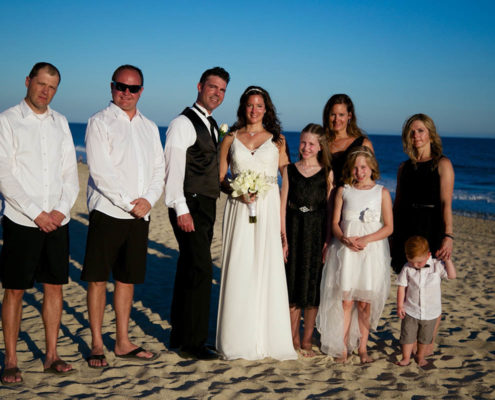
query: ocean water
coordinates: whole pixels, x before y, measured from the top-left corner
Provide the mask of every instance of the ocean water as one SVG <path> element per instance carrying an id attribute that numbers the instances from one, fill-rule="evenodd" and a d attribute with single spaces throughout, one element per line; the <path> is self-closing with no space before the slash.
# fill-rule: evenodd
<path id="1" fill-rule="evenodd" d="M 455 180 L 453 204 L 453 209 L 456 214 L 480 217 L 486 219 L 495 219 L 495 139 L 477 138 L 443 137 L 442 141 L 444 153 L 453 163 L 455 174 Z M 397 170 L 401 162 L 407 159 L 402 149 L 402 144 L 400 136 L 368 134 L 373 144 L 379 164 L 381 176 L 379 182 L 389 189 L 394 197 L 395 191 Z M 84 139 L 86 124 L 70 123 L 78 158 L 85 161 L 85 154 Z M 292 161 L 296 161 L 298 157 L 299 132 L 284 132 L 288 143 Z M 166 127 L 159 127 L 162 143 L 165 142 Z"/>

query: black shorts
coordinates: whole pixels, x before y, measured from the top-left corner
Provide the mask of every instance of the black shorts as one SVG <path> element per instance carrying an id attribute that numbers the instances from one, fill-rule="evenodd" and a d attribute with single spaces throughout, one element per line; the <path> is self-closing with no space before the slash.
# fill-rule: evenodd
<path id="1" fill-rule="evenodd" d="M 2 285 L 5 289 L 28 289 L 33 287 L 35 282 L 51 284 L 66 284 L 68 280 L 69 258 L 69 232 L 67 224 L 49 233 L 45 233 L 37 227 L 29 227 L 17 224 L 4 215 L 2 221 L 4 243 L 0 255 L 0 273 Z"/>
<path id="2" fill-rule="evenodd" d="M 144 282 L 145 274 L 148 239 L 149 222 L 142 219 L 116 219 L 94 209 L 90 214 L 85 259 L 81 279 L 90 282 L 100 282 L 109 280 L 111 271 L 115 280 L 125 283 L 139 284 Z"/>

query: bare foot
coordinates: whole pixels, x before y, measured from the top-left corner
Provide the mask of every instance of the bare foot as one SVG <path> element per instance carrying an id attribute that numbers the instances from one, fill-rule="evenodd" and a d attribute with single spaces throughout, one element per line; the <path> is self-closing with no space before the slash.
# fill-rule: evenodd
<path id="1" fill-rule="evenodd" d="M 401 361 L 397 361 L 395 364 L 399 366 L 408 366 L 410 364 L 410 360 L 408 360 L 402 359 Z"/>
<path id="2" fill-rule="evenodd" d="M 308 358 L 316 356 L 315 352 L 313 351 L 312 346 L 311 344 L 307 345 L 303 344 L 302 348 L 299 351 L 302 356 Z"/>
<path id="3" fill-rule="evenodd" d="M 369 356 L 367 352 L 361 352 L 363 353 L 359 353 L 360 361 L 361 359 L 361 364 L 372 363 L 374 360 Z"/>
<path id="4" fill-rule="evenodd" d="M 430 356 L 434 354 L 434 343 L 427 345 L 426 346 L 425 352 L 424 356 L 426 357 Z"/>
<path id="5" fill-rule="evenodd" d="M 335 362 L 343 364 L 347 362 L 347 352 L 343 352 L 341 357 L 335 358 Z"/>
<path id="6" fill-rule="evenodd" d="M 427 366 L 428 365 L 428 361 L 427 360 L 423 358 L 424 359 L 417 359 L 417 361 L 416 361 L 418 365 L 418 366 L 423 367 Z"/>

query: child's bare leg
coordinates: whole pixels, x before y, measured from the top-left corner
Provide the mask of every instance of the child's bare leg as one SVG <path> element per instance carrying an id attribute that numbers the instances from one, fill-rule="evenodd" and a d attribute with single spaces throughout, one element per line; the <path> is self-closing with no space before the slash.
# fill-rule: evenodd
<path id="1" fill-rule="evenodd" d="M 305 356 L 310 357 L 314 356 L 316 354 L 312 350 L 312 340 L 314 329 L 316 317 L 318 309 L 317 307 L 308 307 L 310 308 L 305 308 L 304 313 L 304 331 L 302 343 L 301 348 L 306 351 Z"/>
<path id="2" fill-rule="evenodd" d="M 299 350 L 301 346 L 300 343 L 300 332 L 299 334 L 300 327 L 301 313 L 301 309 L 295 306 L 290 306 L 290 311 L 291 329 L 293 344 L 295 350 Z"/>
<path id="3" fill-rule="evenodd" d="M 398 365 L 401 366 L 406 366 L 410 364 L 410 359 L 413 348 L 415 344 L 416 343 L 412 343 L 410 344 L 403 344 L 401 345 L 402 349 L 402 360 L 395 363 Z"/>
<path id="4" fill-rule="evenodd" d="M 369 333 L 371 304 L 364 302 L 358 302 L 357 301 L 359 330 L 360 330 L 361 336 L 358 352 L 362 363 L 368 363 L 373 362 L 373 359 L 368 355 L 367 350 L 367 344 Z"/>
<path id="5" fill-rule="evenodd" d="M 429 356 L 433 354 L 434 353 L 434 349 L 435 341 L 439 328 L 439 327 L 441 320 L 441 315 L 440 315 L 437 320 L 435 326 L 433 334 L 433 339 L 431 343 L 432 344 L 425 345 L 426 347 L 424 357 Z"/>
<path id="6" fill-rule="evenodd" d="M 342 302 L 344 317 L 344 350 L 341 357 L 336 359 L 336 361 L 342 363 L 347 360 L 347 343 L 348 343 L 350 327 L 352 310 L 354 301 L 350 300 L 343 300 Z"/>
<path id="7" fill-rule="evenodd" d="M 430 345 L 422 344 L 418 342 L 417 347 L 416 360 L 417 364 L 421 367 L 426 366 L 428 363 L 426 359 L 425 360 L 426 352 L 427 350 Z"/>

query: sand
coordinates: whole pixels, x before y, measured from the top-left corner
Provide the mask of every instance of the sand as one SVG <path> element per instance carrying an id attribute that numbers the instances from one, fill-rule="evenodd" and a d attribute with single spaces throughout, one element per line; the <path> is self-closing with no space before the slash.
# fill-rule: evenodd
<path id="1" fill-rule="evenodd" d="M 112 367 L 102 371 L 89 369 L 84 358 L 89 354 L 90 335 L 86 302 L 86 285 L 79 279 L 84 255 L 88 218 L 85 201 L 87 166 L 79 165 L 81 192 L 72 213 L 70 228 L 71 242 L 70 283 L 64 287 L 64 301 L 58 353 L 78 370 L 68 377 L 43 373 L 44 332 L 41 316 L 42 291 L 39 286 L 27 291 L 24 297 L 23 317 L 18 345 L 19 368 L 23 371 L 24 383 L 20 386 L 0 386 L 0 398 L 23 399 L 45 398 L 50 399 L 83 398 L 122 399 L 129 398 L 152 399 L 218 399 L 387 398 L 446 398 L 450 399 L 473 398 L 480 399 L 495 398 L 495 251 L 495 222 L 458 216 L 454 217 L 455 238 L 454 257 L 459 279 L 443 283 L 443 318 L 434 355 L 429 358 L 435 368 L 424 371 L 414 363 L 406 367 L 394 366 L 401 352 L 398 340 L 400 323 L 395 313 L 395 286 L 393 286 L 377 331 L 371 334 L 369 348 L 375 362 L 361 367 L 357 355 L 352 356 L 347 364 L 342 365 L 319 353 L 315 358 L 281 362 L 271 359 L 259 361 L 199 361 L 183 359 L 167 348 L 170 330 L 170 304 L 178 251 L 166 209 L 161 199 L 152 211 L 146 283 L 136 287 L 130 325 L 130 336 L 135 343 L 160 354 L 159 358 L 147 364 L 119 359 L 113 354 L 115 321 L 112 305 L 113 284 L 108 284 L 107 304 L 103 328 L 107 359 Z M 221 223 L 225 197 L 219 203 L 213 247 L 214 274 L 210 322 L 209 342 L 214 344 L 220 273 Z M 0 364 L 4 361 L 4 335 L 0 335 Z"/>

